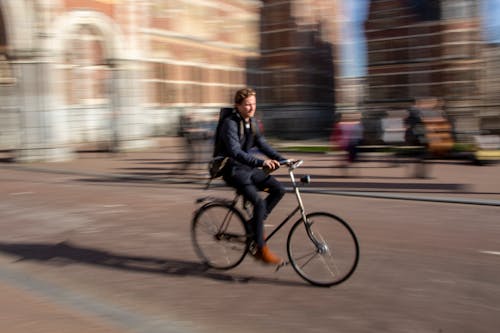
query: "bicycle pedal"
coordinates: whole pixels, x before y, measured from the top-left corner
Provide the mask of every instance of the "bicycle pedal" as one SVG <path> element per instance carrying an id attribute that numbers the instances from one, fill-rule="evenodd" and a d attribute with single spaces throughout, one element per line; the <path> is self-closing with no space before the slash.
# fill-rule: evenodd
<path id="1" fill-rule="evenodd" d="M 282 268 L 288 265 L 290 263 L 288 262 L 283 261 L 283 262 L 276 266 L 275 272 L 279 271 Z"/>
<path id="2" fill-rule="evenodd" d="M 253 256 L 255 256 L 257 252 L 257 244 L 254 242 L 252 242 L 249 247 L 249 248 L 248 252 Z"/>

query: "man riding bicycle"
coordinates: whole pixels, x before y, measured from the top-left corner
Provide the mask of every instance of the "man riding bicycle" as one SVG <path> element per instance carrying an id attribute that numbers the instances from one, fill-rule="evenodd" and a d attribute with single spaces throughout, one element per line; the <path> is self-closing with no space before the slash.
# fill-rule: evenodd
<path id="1" fill-rule="evenodd" d="M 253 205 L 253 216 L 250 222 L 257 248 L 256 257 L 266 263 L 273 264 L 280 264 L 283 260 L 270 251 L 265 242 L 264 231 L 264 221 L 272 210 L 285 194 L 285 187 L 271 175 L 262 168 L 272 171 L 280 167 L 279 160 L 286 160 L 268 144 L 259 130 L 254 117 L 256 110 L 256 92 L 248 87 L 236 92 L 234 99 L 234 112 L 223 120 L 217 140 L 220 144 L 215 155 L 223 157 L 230 157 L 224 169 L 223 178 L 226 183 L 237 190 L 248 201 Z M 259 191 L 265 191 L 269 193 L 265 200 L 260 196 Z M 267 159 L 263 159 L 253 152 L 257 149 L 260 154 L 266 155 Z"/>

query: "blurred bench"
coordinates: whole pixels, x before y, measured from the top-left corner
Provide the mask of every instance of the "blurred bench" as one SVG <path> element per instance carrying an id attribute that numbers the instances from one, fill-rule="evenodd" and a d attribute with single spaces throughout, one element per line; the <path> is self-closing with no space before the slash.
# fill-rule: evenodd
<path id="1" fill-rule="evenodd" d="M 475 135 L 474 138 L 474 142 L 476 149 L 474 156 L 474 162 L 479 165 L 488 164 L 486 163 L 496 162 L 500 160 L 500 135 Z"/>

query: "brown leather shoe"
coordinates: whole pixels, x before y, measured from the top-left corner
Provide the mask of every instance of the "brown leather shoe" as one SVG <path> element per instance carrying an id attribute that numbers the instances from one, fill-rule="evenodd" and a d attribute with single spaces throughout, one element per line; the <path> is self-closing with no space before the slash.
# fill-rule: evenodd
<path id="1" fill-rule="evenodd" d="M 269 247 L 266 245 L 262 248 L 257 250 L 256 255 L 255 253 L 255 258 L 264 262 L 265 263 L 278 265 L 282 263 L 283 261 L 282 259 L 270 251 Z"/>

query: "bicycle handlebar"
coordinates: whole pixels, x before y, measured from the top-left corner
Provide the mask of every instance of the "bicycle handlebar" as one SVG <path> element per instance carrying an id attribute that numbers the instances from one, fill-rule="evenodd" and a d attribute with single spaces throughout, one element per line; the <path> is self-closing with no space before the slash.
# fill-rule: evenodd
<path id="1" fill-rule="evenodd" d="M 287 159 L 289 160 L 281 160 L 279 161 L 280 165 L 284 165 L 288 166 L 292 170 L 297 168 L 302 165 L 304 161 L 302 160 L 291 160 Z"/>
<path id="2" fill-rule="evenodd" d="M 283 159 L 285 160 L 280 160 L 278 161 L 280 166 L 286 165 L 288 168 L 289 172 L 299 167 L 304 161 L 302 160 L 297 160 Z M 264 170 L 269 173 L 276 171 L 276 169 L 272 170 L 264 167 L 263 170 Z"/>

